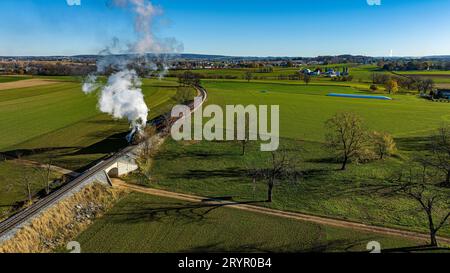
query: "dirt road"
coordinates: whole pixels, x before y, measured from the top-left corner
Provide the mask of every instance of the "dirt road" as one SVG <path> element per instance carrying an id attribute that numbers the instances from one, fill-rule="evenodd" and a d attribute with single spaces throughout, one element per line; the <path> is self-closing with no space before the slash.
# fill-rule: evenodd
<path id="1" fill-rule="evenodd" d="M 13 162 L 17 164 L 28 166 L 45 169 L 50 168 L 50 170 L 56 173 L 69 176 L 74 178 L 80 175 L 79 173 L 69 170 L 65 169 L 61 167 L 52 165 L 48 166 L 47 164 L 42 164 L 38 162 L 28 160 L 18 159 L 14 159 Z"/>
<path id="2" fill-rule="evenodd" d="M 160 190 L 143 187 L 126 183 L 119 179 L 112 179 L 113 186 L 136 192 L 152 195 L 176 199 L 184 201 L 200 203 L 203 202 L 208 202 L 208 204 L 215 204 L 232 208 L 275 216 L 311 222 L 320 224 L 352 229 L 360 231 L 371 232 L 385 235 L 398 236 L 425 242 L 426 244 L 429 240 L 429 235 L 425 234 L 397 229 L 374 226 L 353 222 L 299 213 L 281 211 L 263 207 L 245 204 L 227 201 L 214 201 L 209 198 Z M 441 243 L 450 244 L 450 238 L 439 237 L 438 239 Z"/>

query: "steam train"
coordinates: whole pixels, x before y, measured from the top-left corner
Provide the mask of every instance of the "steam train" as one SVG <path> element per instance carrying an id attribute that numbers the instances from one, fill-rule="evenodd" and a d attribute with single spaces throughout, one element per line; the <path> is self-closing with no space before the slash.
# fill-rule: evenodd
<path id="1" fill-rule="evenodd" d="M 181 118 L 181 116 L 179 117 L 172 117 L 170 112 L 160 115 L 153 119 L 147 122 L 147 126 L 150 126 L 155 128 L 157 133 L 167 134 L 169 133 L 172 126 L 177 120 Z M 138 134 L 140 133 L 140 129 L 138 128 L 133 128 L 133 129 L 127 137 L 128 142 L 131 144 L 136 145 L 140 142 Z M 195 109 L 194 100 L 187 105 L 190 108 L 191 112 Z M 204 99 L 205 93 L 199 90 L 199 92 L 202 96 Z"/>

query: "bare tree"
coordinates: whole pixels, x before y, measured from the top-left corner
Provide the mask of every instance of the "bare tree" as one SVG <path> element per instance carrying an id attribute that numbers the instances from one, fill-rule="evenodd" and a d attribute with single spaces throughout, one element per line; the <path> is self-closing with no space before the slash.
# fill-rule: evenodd
<path id="1" fill-rule="evenodd" d="M 187 104 L 191 101 L 192 101 L 194 97 L 194 90 L 188 87 L 178 87 L 175 95 L 174 98 L 179 104 Z"/>
<path id="2" fill-rule="evenodd" d="M 43 185 L 44 189 L 46 195 L 50 194 L 51 190 L 52 180 L 53 157 L 51 154 L 47 155 L 47 159 L 45 160 L 46 164 L 39 164 L 34 167 L 33 168 L 33 172 L 35 175 L 35 179 Z"/>
<path id="3" fill-rule="evenodd" d="M 250 71 L 246 71 L 245 76 L 244 74 L 245 81 L 246 79 L 249 83 L 253 78 L 253 75 Z"/>
<path id="4" fill-rule="evenodd" d="M 304 74 L 303 80 L 307 86 L 311 81 L 311 76 L 307 74 Z"/>
<path id="5" fill-rule="evenodd" d="M 439 128 L 436 134 L 432 138 L 432 155 L 429 157 L 422 157 L 421 160 L 430 165 L 441 171 L 444 175 L 445 179 L 442 185 L 446 187 L 450 187 L 450 126 L 444 126 Z"/>
<path id="6" fill-rule="evenodd" d="M 335 115 L 325 123 L 326 131 L 327 129 L 326 135 L 327 147 L 337 154 L 335 155 L 342 159 L 342 165 L 341 170 L 345 170 L 349 160 L 357 156 L 361 153 L 365 146 L 367 135 L 362 123 L 362 119 L 354 113 L 348 112 L 342 112 Z"/>
<path id="7" fill-rule="evenodd" d="M 246 153 L 246 147 L 249 142 L 249 139 L 246 137 L 245 139 L 238 141 L 241 143 L 242 151 L 242 155 L 243 157 Z"/>
<path id="8" fill-rule="evenodd" d="M 190 71 L 186 71 L 183 73 L 178 75 L 178 81 L 181 86 L 199 86 L 201 83 L 201 75 L 194 73 Z"/>
<path id="9" fill-rule="evenodd" d="M 151 177 L 152 159 L 155 155 L 157 151 L 158 142 L 160 140 L 157 134 L 156 128 L 152 126 L 147 126 L 144 130 L 142 140 L 139 145 L 139 152 L 137 160 L 136 160 L 140 169 L 141 174 L 142 174 L 146 177 L 145 181 L 149 181 Z"/>
<path id="10" fill-rule="evenodd" d="M 396 152 L 396 145 L 393 137 L 389 134 L 385 132 L 378 132 L 374 131 L 371 135 L 371 139 L 372 143 L 374 146 L 374 150 L 375 152 L 378 156 L 380 160 L 384 159 L 384 157 L 389 156 L 390 156 Z"/>
<path id="11" fill-rule="evenodd" d="M 140 149 L 140 157 L 143 159 L 147 160 L 154 155 L 156 143 L 157 141 L 155 136 L 157 135 L 156 129 L 152 126 L 147 126 L 144 130 L 142 135 L 142 139 Z"/>
<path id="12" fill-rule="evenodd" d="M 432 92 L 435 87 L 435 84 L 433 80 L 431 79 L 426 79 L 424 80 L 419 80 L 418 83 L 418 90 L 423 94 L 427 94 Z"/>
<path id="13" fill-rule="evenodd" d="M 293 182 L 298 181 L 301 176 L 301 172 L 298 169 L 298 162 L 293 156 L 289 155 L 287 151 L 276 151 L 271 153 L 271 157 L 269 158 L 268 163 L 266 168 L 258 169 L 254 169 L 250 172 L 254 182 L 258 180 L 264 180 L 267 184 L 267 202 L 272 202 L 273 198 L 273 190 L 276 184 L 284 182 Z"/>
<path id="14" fill-rule="evenodd" d="M 386 82 L 385 87 L 389 94 L 392 94 L 398 92 L 399 89 L 397 80 L 393 79 L 391 79 Z"/>
<path id="15" fill-rule="evenodd" d="M 245 128 L 244 130 L 244 134 L 243 138 L 238 136 L 238 130 L 235 130 L 234 135 L 235 133 L 235 137 L 234 138 L 241 148 L 241 154 L 243 157 L 246 153 L 246 150 L 247 146 L 250 141 L 250 134 L 256 132 L 250 132 L 250 120 L 248 115 L 245 115 L 245 119 L 244 124 Z M 237 128 L 237 122 L 235 122 L 235 128 Z"/>
<path id="16" fill-rule="evenodd" d="M 24 189 L 24 193 L 26 194 L 27 198 L 27 204 L 31 205 L 33 202 L 33 195 L 32 182 L 32 178 L 29 174 L 29 173 L 24 172 L 22 175 L 22 185 Z"/>
<path id="17" fill-rule="evenodd" d="M 45 186 L 45 191 L 46 195 L 50 194 L 51 189 L 51 185 L 52 181 L 51 182 L 51 177 L 52 161 L 53 161 L 51 157 L 49 157 L 46 165 L 45 163 L 44 168 L 43 173 L 41 170 L 41 172 L 43 176 L 42 178 Z"/>
<path id="18" fill-rule="evenodd" d="M 430 246 L 438 246 L 437 234 L 442 227 L 448 222 L 450 215 L 450 193 L 448 190 L 437 187 L 436 183 L 438 175 L 435 168 L 422 164 L 411 164 L 408 168 L 404 168 L 393 181 L 394 185 L 393 189 L 391 193 L 399 194 L 416 201 L 425 214 L 428 222 L 428 227 L 430 235 Z"/>

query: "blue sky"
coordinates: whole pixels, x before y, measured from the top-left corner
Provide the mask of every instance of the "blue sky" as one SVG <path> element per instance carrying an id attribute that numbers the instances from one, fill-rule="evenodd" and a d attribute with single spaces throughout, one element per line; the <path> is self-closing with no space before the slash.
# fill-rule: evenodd
<path id="1" fill-rule="evenodd" d="M 173 37 L 182 42 L 187 53 L 197 53 L 245 56 L 305 56 L 332 55 L 349 53 L 377 56 L 388 56 L 391 50 L 395 56 L 416 56 L 450 54 L 450 0 L 381 0 L 382 6 L 369 6 L 365 0 L 173 0 L 154 0 L 153 2 L 163 8 L 164 14 L 156 21 L 155 32 L 162 37 Z M 115 37 L 125 42 L 134 40 L 132 14 L 123 9 L 107 7 L 104 0 L 81 0 L 81 6 L 68 6 L 65 0 L 0 0 L 0 55 L 66 55 L 98 53 Z"/>

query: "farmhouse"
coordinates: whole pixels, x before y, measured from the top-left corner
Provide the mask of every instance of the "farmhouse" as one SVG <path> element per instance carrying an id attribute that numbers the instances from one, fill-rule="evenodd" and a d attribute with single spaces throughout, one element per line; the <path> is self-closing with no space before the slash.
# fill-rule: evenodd
<path id="1" fill-rule="evenodd" d="M 312 71 L 309 69 L 305 69 L 301 72 L 304 74 L 312 76 L 320 76 L 322 72 L 320 68 L 315 69 L 314 71 Z"/>
<path id="2" fill-rule="evenodd" d="M 314 70 L 315 71 L 311 73 L 311 75 L 316 76 L 320 76 L 322 72 L 323 71 L 319 68 L 318 68 Z"/>
<path id="3" fill-rule="evenodd" d="M 309 74 L 307 75 L 311 74 L 311 70 L 309 69 L 305 69 L 302 71 L 304 74 Z"/>
<path id="4" fill-rule="evenodd" d="M 340 76 L 340 72 L 330 68 L 331 69 L 328 69 L 325 73 L 327 77 L 335 77 Z"/>

